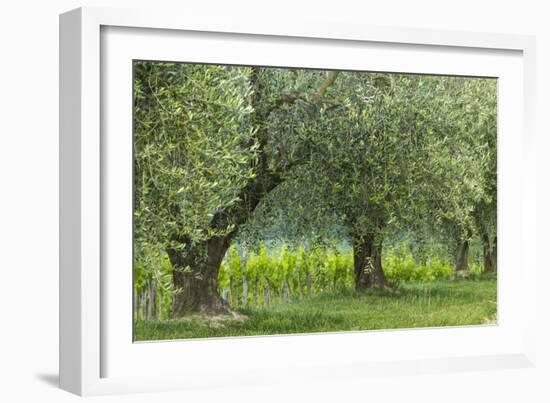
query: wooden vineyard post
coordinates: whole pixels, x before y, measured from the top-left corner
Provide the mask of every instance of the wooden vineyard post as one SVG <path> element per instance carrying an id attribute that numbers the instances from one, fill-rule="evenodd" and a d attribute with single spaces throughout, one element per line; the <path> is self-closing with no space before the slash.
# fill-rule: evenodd
<path id="1" fill-rule="evenodd" d="M 152 277 L 151 274 L 148 278 L 148 291 L 149 297 L 148 312 L 148 316 L 151 320 L 152 319 L 156 318 L 156 298 L 155 281 Z"/>
<path id="2" fill-rule="evenodd" d="M 248 304 L 248 281 L 246 276 L 243 277 L 242 292 L 242 306 L 246 308 Z"/>
<path id="3" fill-rule="evenodd" d="M 270 284 L 268 283 L 264 289 L 264 305 L 269 306 L 271 302 L 271 297 Z"/>
<path id="4" fill-rule="evenodd" d="M 133 310 L 134 320 L 137 320 L 138 318 L 138 308 L 139 298 L 138 294 L 135 289 L 135 287 L 134 286 L 133 293 Z"/>
<path id="5" fill-rule="evenodd" d="M 227 300 L 230 306 L 232 306 L 234 305 L 233 296 L 233 276 L 234 275 L 230 274 L 229 283 L 228 300 Z"/>
<path id="6" fill-rule="evenodd" d="M 303 297 L 302 286 L 300 273 L 297 269 L 296 275 L 297 273 L 297 279 L 298 295 L 299 299 L 302 299 Z"/>
<path id="7" fill-rule="evenodd" d="M 285 279 L 283 283 L 283 299 L 286 303 L 287 302 L 290 300 L 290 288 L 287 279 Z"/>
<path id="8" fill-rule="evenodd" d="M 222 299 L 229 304 L 229 298 L 230 292 L 227 288 L 222 291 Z"/>
<path id="9" fill-rule="evenodd" d="M 144 287 L 141 292 L 141 305 L 142 319 L 147 319 L 147 298 L 146 287 Z"/>

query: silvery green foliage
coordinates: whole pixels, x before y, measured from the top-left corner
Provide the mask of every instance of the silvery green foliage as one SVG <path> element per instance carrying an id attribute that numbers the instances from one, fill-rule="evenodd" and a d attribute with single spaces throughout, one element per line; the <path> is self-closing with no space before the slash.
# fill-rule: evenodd
<path id="1" fill-rule="evenodd" d="M 237 203 L 239 192 L 254 175 L 252 166 L 257 157 L 258 144 L 254 139 L 255 127 L 248 122 L 252 109 L 247 100 L 251 93 L 247 78 L 250 69 L 218 66 L 138 62 L 135 66 L 134 166 L 135 206 L 135 235 L 138 242 L 166 243 L 170 241 L 174 233 L 183 234 L 195 241 L 215 236 L 209 224 L 215 212 Z M 216 230 L 220 233 L 231 230 L 229 226 Z"/>
<path id="2" fill-rule="evenodd" d="M 311 105 L 310 109 L 281 111 L 275 117 L 284 115 L 284 123 L 277 126 L 279 131 L 286 130 L 293 142 L 294 158 L 300 161 L 287 175 L 287 181 L 267 197 L 245 229 L 248 238 L 280 236 L 285 239 L 321 237 L 328 239 L 342 237 L 342 226 L 357 234 L 378 234 L 393 227 L 413 228 L 428 224 L 436 232 L 447 232 L 452 227 L 464 232 L 473 227 L 472 214 L 478 205 L 495 199 L 496 193 L 496 93 L 496 80 L 472 78 L 341 72 L 323 102 Z"/>
<path id="3" fill-rule="evenodd" d="M 138 255 L 140 245 L 155 244 L 160 250 L 177 237 L 201 241 L 239 229 L 239 242 L 255 243 L 259 239 L 299 240 L 303 242 L 338 240 L 353 233 L 382 235 L 383 231 L 428 226 L 434 231 L 465 233 L 474 226 L 474 215 L 493 229 L 496 209 L 496 80 L 487 79 L 352 72 L 340 72 L 323 94 L 319 92 L 330 73 L 315 70 L 137 62 L 135 66 L 135 168 L 135 235 Z M 242 201 L 242 190 L 257 180 L 257 192 L 263 192 L 259 174 L 277 177 L 277 186 L 261 194 L 261 200 L 252 213 L 243 210 L 244 223 L 235 224 L 230 216 L 221 224 L 211 225 L 217 213 L 237 208 Z"/>

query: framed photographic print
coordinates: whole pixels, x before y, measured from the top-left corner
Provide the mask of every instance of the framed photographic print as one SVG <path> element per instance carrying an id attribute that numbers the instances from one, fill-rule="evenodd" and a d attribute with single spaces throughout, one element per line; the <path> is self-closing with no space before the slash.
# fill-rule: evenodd
<path id="1" fill-rule="evenodd" d="M 60 383 L 63 388 L 82 395 L 193 388 L 291 381 L 296 374 L 312 379 L 384 372 L 391 374 L 533 366 L 534 261 L 528 234 L 533 233 L 534 167 L 531 119 L 534 85 L 534 40 L 526 36 L 382 28 L 311 22 L 300 24 L 227 20 L 144 11 L 85 8 L 63 14 L 60 19 Z"/>

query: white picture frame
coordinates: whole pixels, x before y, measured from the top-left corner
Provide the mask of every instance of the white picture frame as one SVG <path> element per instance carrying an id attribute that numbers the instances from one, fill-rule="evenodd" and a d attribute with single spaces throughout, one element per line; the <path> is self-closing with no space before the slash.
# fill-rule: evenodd
<path id="1" fill-rule="evenodd" d="M 122 393 L 294 381 L 297 374 L 301 379 L 332 380 L 383 373 L 394 374 L 534 366 L 535 358 L 535 281 L 534 245 L 529 234 L 535 234 L 535 169 L 533 119 L 535 81 L 534 38 L 529 36 L 372 27 L 317 21 L 290 22 L 242 19 L 221 19 L 156 11 L 82 8 L 60 15 L 60 386 L 79 395 Z M 467 327 L 306 335 L 230 338 L 134 344 L 127 334 L 131 321 L 128 270 L 108 270 L 113 261 L 124 262 L 128 255 L 128 229 L 128 185 L 128 137 L 112 135 L 114 128 L 126 134 L 131 116 L 131 75 L 127 76 L 129 59 L 138 58 L 159 60 L 277 65 L 276 56 L 282 66 L 301 56 L 300 67 L 348 68 L 406 72 L 495 76 L 500 79 L 499 96 L 499 317 L 497 326 Z M 522 238 L 513 255 L 507 248 L 511 230 Z M 314 48 L 330 49 L 340 57 L 330 59 L 317 58 Z M 217 365 L 222 359 L 237 363 L 226 369 Z M 121 170 L 112 164 L 112 155 L 122 158 Z M 282 360 L 285 351 L 301 352 L 289 360 Z M 329 346 L 327 355 L 315 354 L 318 347 Z M 376 63 L 362 60 L 365 54 L 376 55 Z M 361 344 L 363 355 L 350 355 Z M 175 43 L 188 45 L 175 52 Z M 224 55 L 222 44 L 232 52 Z M 117 242 L 117 248 L 110 248 L 110 242 Z"/>

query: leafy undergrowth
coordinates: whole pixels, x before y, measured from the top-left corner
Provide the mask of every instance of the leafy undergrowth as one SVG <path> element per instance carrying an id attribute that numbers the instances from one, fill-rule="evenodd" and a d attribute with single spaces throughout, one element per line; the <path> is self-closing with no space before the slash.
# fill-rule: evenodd
<path id="1" fill-rule="evenodd" d="M 477 276 L 472 279 L 441 280 L 428 283 L 413 283 L 403 284 L 396 290 L 369 290 L 362 292 L 344 291 L 336 294 L 327 293 L 284 303 L 275 303 L 270 306 L 250 309 L 242 309 L 232 315 L 225 315 L 210 317 L 194 315 L 179 319 L 159 321 L 155 320 L 139 320 L 135 322 L 134 334 L 137 341 L 216 337 L 347 331 L 405 328 L 474 325 L 496 323 L 497 305 L 496 276 Z"/>

